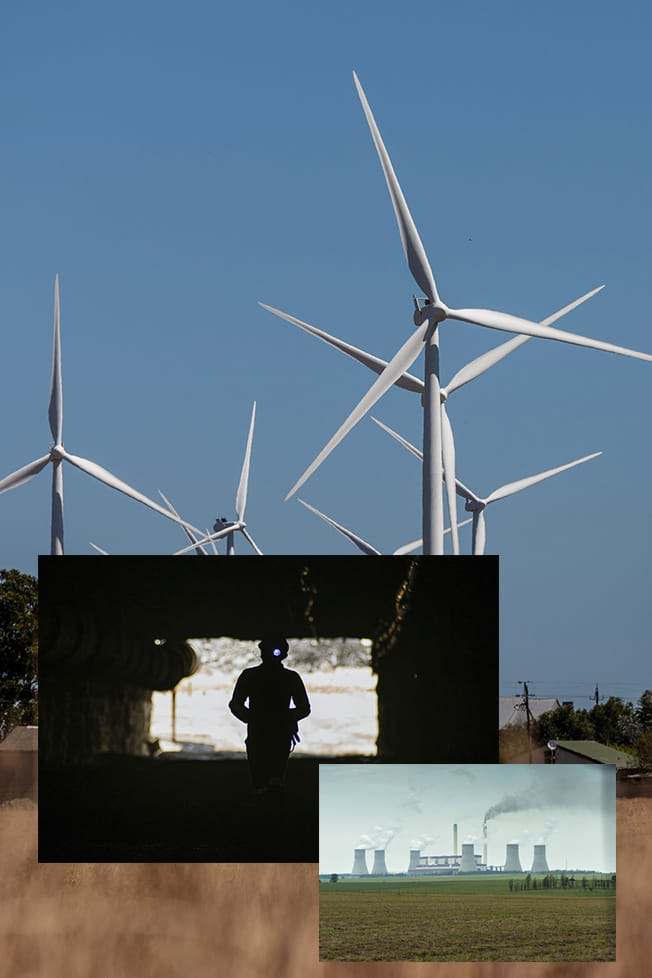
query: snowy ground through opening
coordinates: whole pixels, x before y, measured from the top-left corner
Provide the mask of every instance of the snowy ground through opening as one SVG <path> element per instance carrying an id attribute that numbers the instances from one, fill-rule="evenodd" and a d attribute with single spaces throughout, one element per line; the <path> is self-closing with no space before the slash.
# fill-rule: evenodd
<path id="1" fill-rule="evenodd" d="M 369 665 L 370 643 L 367 639 L 290 640 L 290 654 L 285 664 L 300 673 L 306 686 L 312 709 L 311 715 L 300 724 L 301 742 L 295 753 L 336 755 L 351 754 L 376 755 L 377 719 L 376 678 Z M 228 705 L 235 682 L 242 669 L 259 664 L 260 660 L 256 643 L 221 639 L 190 639 L 203 664 L 197 674 L 179 683 L 176 695 L 176 743 L 172 743 L 172 693 L 154 692 L 151 735 L 159 740 L 164 751 L 180 750 L 192 753 L 243 751 L 246 727 L 229 712 Z"/>

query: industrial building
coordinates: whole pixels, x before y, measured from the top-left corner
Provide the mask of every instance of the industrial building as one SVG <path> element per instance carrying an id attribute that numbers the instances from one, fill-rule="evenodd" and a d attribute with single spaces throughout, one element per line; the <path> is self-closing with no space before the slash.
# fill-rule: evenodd
<path id="1" fill-rule="evenodd" d="M 423 855 L 417 850 L 410 850 L 410 861 L 408 871 L 408 875 L 450 875 L 457 872 L 475 872 L 484 870 L 481 854 L 473 854 L 473 846 L 469 846 L 471 851 L 460 855 Z M 463 845 L 463 850 L 467 849 L 467 845 Z"/>

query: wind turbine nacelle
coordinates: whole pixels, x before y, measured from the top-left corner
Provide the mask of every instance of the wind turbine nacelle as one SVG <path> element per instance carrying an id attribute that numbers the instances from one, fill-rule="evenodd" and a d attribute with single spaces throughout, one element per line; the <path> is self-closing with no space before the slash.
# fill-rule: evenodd
<path id="1" fill-rule="evenodd" d="M 420 326 L 427 321 L 436 326 L 439 322 L 443 321 L 446 317 L 447 310 L 443 305 L 439 304 L 435 306 L 427 299 L 423 298 L 419 299 L 415 295 L 414 300 L 415 310 L 413 316 L 413 321 L 416 326 Z"/>
<path id="2" fill-rule="evenodd" d="M 486 504 L 481 500 L 475 500 L 467 499 L 465 502 L 465 511 L 474 513 L 477 512 L 482 512 L 486 508 Z"/>

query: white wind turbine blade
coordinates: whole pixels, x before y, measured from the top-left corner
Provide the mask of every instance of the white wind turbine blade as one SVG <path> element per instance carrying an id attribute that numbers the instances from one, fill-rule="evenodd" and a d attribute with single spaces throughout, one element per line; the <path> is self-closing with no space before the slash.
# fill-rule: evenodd
<path id="1" fill-rule="evenodd" d="M 517 336 L 469 362 L 457 372 L 446 387 L 442 389 L 442 394 L 446 396 L 478 377 L 522 345 L 530 340 L 531 336 Z"/>
<path id="2" fill-rule="evenodd" d="M 504 313 L 491 310 L 490 309 L 446 309 L 446 315 L 449 319 L 465 321 L 477 325 L 518 334 L 563 342 L 568 344 L 600 350 L 646 361 L 652 361 L 652 355 L 636 351 L 605 342 L 581 336 Z"/>
<path id="3" fill-rule="evenodd" d="M 456 493 L 469 502 L 479 503 L 484 501 L 463 484 L 460 480 L 456 478 Z"/>
<path id="4" fill-rule="evenodd" d="M 180 518 L 178 512 L 170 501 L 161 490 L 158 490 L 159 494 L 163 500 L 168 509 L 175 515 Z M 195 535 L 185 526 L 181 526 L 186 536 L 191 543 L 196 543 L 197 541 Z M 204 548 L 198 547 L 197 552 L 198 555 L 206 555 Z"/>
<path id="5" fill-rule="evenodd" d="M 398 442 L 419 460 L 423 462 L 423 453 L 395 431 L 376 418 L 372 416 L 371 420 Z"/>
<path id="6" fill-rule="evenodd" d="M 262 556 L 263 554 L 256 544 L 251 535 L 244 527 L 240 531 L 247 540 L 254 550 L 258 556 Z"/>
<path id="7" fill-rule="evenodd" d="M 63 555 L 64 551 L 63 495 L 63 463 L 59 459 L 53 462 L 52 483 L 51 537 L 51 549 L 50 551 L 52 555 Z"/>
<path id="8" fill-rule="evenodd" d="M 365 415 L 382 396 L 412 364 L 420 354 L 426 336 L 430 328 L 427 320 L 414 331 L 353 411 L 287 494 L 286 501 L 292 497 L 350 431 Z"/>
<path id="9" fill-rule="evenodd" d="M 433 274 L 424 248 L 409 210 L 394 170 L 363 89 L 355 72 L 353 76 L 356 87 L 381 164 L 394 209 L 404 250 L 410 270 L 419 287 L 433 303 L 438 303 L 439 299 Z"/>
<path id="10" fill-rule="evenodd" d="M 417 448 L 391 428 L 372 416 L 373 421 L 393 438 L 397 441 L 419 460 L 423 462 L 423 453 Z M 470 501 L 481 502 L 480 498 L 477 496 L 455 477 L 455 485 L 457 494 Z M 462 524 L 458 524 L 458 529 Z"/>
<path id="11" fill-rule="evenodd" d="M 261 307 L 279 317 L 297 326 L 303 330 L 319 338 L 324 342 L 346 354 L 366 366 L 377 374 L 381 374 L 387 366 L 388 362 L 351 345 L 313 326 L 268 305 L 258 302 Z M 406 372 L 395 382 L 395 386 L 422 394 L 424 390 L 424 382 Z"/>
<path id="12" fill-rule="evenodd" d="M 299 498 L 298 500 L 304 507 L 312 512 L 343 535 L 365 554 L 370 555 L 381 555 L 381 552 L 369 544 L 360 537 L 348 529 L 327 516 L 311 505 Z M 420 545 L 421 541 L 417 543 Z"/>
<path id="13" fill-rule="evenodd" d="M 215 555 L 219 555 L 219 552 L 217 548 L 216 544 L 214 540 L 211 540 L 210 543 L 212 550 Z M 210 536 L 211 531 L 207 528 L 206 527 L 205 532 L 207 536 Z"/>
<path id="14" fill-rule="evenodd" d="M 486 526 L 484 509 L 473 513 L 473 535 L 472 552 L 474 556 L 483 555 L 485 550 L 486 542 Z"/>
<path id="15" fill-rule="evenodd" d="M 102 555 L 109 555 L 109 553 L 95 544 L 93 542 L 89 541 L 90 546 Z"/>
<path id="16" fill-rule="evenodd" d="M 50 428 L 55 444 L 60 444 L 62 440 L 63 413 L 62 378 L 61 355 L 59 279 L 58 273 L 55 278 L 54 297 L 54 316 L 52 369 L 51 386 L 48 413 Z"/>
<path id="17" fill-rule="evenodd" d="M 221 529 L 197 540 L 197 544 L 188 546 L 178 551 L 173 555 L 183 555 L 196 548 L 196 545 L 203 546 L 207 544 L 221 539 L 242 529 L 243 524 L 236 522 L 229 526 Z"/>
<path id="18" fill-rule="evenodd" d="M 419 539 L 411 542 L 400 547 L 393 552 L 393 556 L 399 556 L 406 555 L 422 547 L 423 542 L 421 537 Z"/>
<path id="19" fill-rule="evenodd" d="M 248 485 L 251 455 L 256 409 L 256 403 L 254 401 L 246 445 L 245 455 L 241 472 L 240 481 L 237 489 L 235 506 L 237 519 L 240 521 L 244 520 L 247 498 Z"/>
<path id="20" fill-rule="evenodd" d="M 32 462 L 7 476 L 0 481 L 0 493 L 16 488 L 28 481 L 36 475 L 50 462 L 51 458 L 49 454 Z"/>
<path id="21" fill-rule="evenodd" d="M 71 464 L 112 488 L 143 504 L 169 519 L 199 534 L 202 533 L 190 524 L 131 487 L 98 464 L 90 460 L 70 454 L 66 451 L 61 451 L 62 457 Z"/>
<path id="22" fill-rule="evenodd" d="M 446 396 L 478 377 L 533 337 L 521 335 L 506 342 L 469 362 L 457 372 L 442 392 Z M 540 322 L 540 326 L 549 326 L 560 318 L 576 308 L 602 290 L 605 286 L 601 286 L 590 291 L 572 302 Z"/>
<path id="23" fill-rule="evenodd" d="M 505 498 L 569 469 L 600 456 L 603 452 L 596 452 L 563 465 L 540 473 L 505 485 L 497 489 L 488 496 L 486 500 L 487 505 L 500 499 Z"/>
<path id="24" fill-rule="evenodd" d="M 452 529 L 452 547 L 454 555 L 459 555 L 459 541 L 457 529 L 457 507 L 455 477 L 455 448 L 453 431 L 447 413 L 444 400 L 441 404 L 442 441 L 442 454 L 444 479 L 447 495 L 450 525 Z"/>

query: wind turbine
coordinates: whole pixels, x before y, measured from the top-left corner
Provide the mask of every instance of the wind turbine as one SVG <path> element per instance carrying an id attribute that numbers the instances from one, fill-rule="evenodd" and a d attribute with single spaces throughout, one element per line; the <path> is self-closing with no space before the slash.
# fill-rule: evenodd
<path id="1" fill-rule="evenodd" d="M 49 464 L 53 467 L 52 484 L 51 555 L 60 555 L 64 553 L 63 493 L 63 472 L 62 463 L 66 461 L 108 486 L 140 502 L 169 519 L 191 529 L 195 528 L 127 484 L 96 463 L 82 457 L 73 455 L 65 450 L 63 443 L 63 419 L 59 279 L 57 274 L 54 289 L 54 328 L 52 374 L 48 415 L 53 441 L 48 453 L 0 480 L 0 493 L 13 489 L 27 482 Z"/>
<path id="2" fill-rule="evenodd" d="M 382 553 L 352 531 L 337 522 L 300 498 L 298 500 L 301 504 L 339 532 L 350 541 L 363 553 L 369 555 L 380 555 Z M 418 539 L 400 547 L 396 550 L 392 552 L 392 555 L 404 555 L 412 552 L 422 546 L 422 540 Z M 472 519 L 468 519 L 458 524 L 458 528 L 466 525 L 472 522 Z M 451 533 L 450 528 L 444 530 L 445 534 Z"/>
<path id="3" fill-rule="evenodd" d="M 473 514 L 473 555 L 484 555 L 486 540 L 485 510 L 490 504 L 515 494 L 536 484 L 602 455 L 602 452 L 596 452 L 565 464 L 502 486 L 496 489 L 486 497 L 482 499 L 458 481 L 457 493 L 466 499 L 465 510 Z"/>
<path id="4" fill-rule="evenodd" d="M 489 505 L 501 499 L 506 498 L 547 479 L 602 455 L 602 452 L 596 452 L 565 464 L 502 486 L 495 490 L 486 497 L 479 497 L 456 478 L 456 493 L 466 500 L 465 509 L 473 514 L 473 555 L 483 555 L 486 542 L 486 529 L 484 511 Z M 374 418 L 371 419 L 389 434 L 418 459 L 423 460 L 422 453 L 413 445 L 388 426 Z"/>
<path id="5" fill-rule="evenodd" d="M 252 447 L 256 410 L 256 403 L 254 401 L 247 438 L 244 458 L 235 500 L 236 520 L 231 522 L 222 517 L 218 518 L 214 526 L 214 532 L 194 541 L 192 545 L 176 552 L 177 555 L 187 553 L 191 550 L 209 543 L 213 544 L 218 540 L 226 537 L 226 543 L 227 555 L 235 555 L 235 532 L 241 532 L 258 555 L 263 555 L 246 528 L 245 518 Z"/>
<path id="6" fill-rule="evenodd" d="M 423 448 L 423 537 L 425 554 L 443 554 L 442 439 L 439 370 L 439 325 L 447 319 L 459 320 L 483 327 L 524 335 L 539 337 L 616 353 L 651 362 L 652 356 L 608 343 L 576 335 L 505 313 L 492 310 L 471 308 L 454 309 L 447 306 L 440 297 L 428 259 L 362 87 L 354 71 L 354 81 L 380 161 L 393 205 L 408 266 L 419 288 L 426 295 L 424 300 L 414 299 L 414 323 L 417 328 L 403 345 L 356 407 L 290 490 L 285 499 L 292 497 L 346 435 L 381 397 L 413 364 L 421 352 L 425 350 Z"/>
<path id="7" fill-rule="evenodd" d="M 450 394 L 480 376 L 532 338 L 528 335 L 514 337 L 469 362 L 457 372 L 448 384 L 440 390 L 442 433 L 442 458 L 444 478 L 447 490 L 453 554 L 459 553 L 455 482 L 455 445 L 453 432 L 446 409 L 446 402 Z M 258 303 L 266 310 L 294 325 L 363 364 L 377 374 L 381 375 L 388 365 L 387 361 L 366 352 L 314 326 L 263 303 Z M 604 287 L 598 287 L 575 300 L 542 321 L 541 325 L 546 326 L 550 325 L 598 293 Z M 408 373 L 404 373 L 393 383 L 397 386 L 420 394 L 423 401 L 424 382 Z"/>

